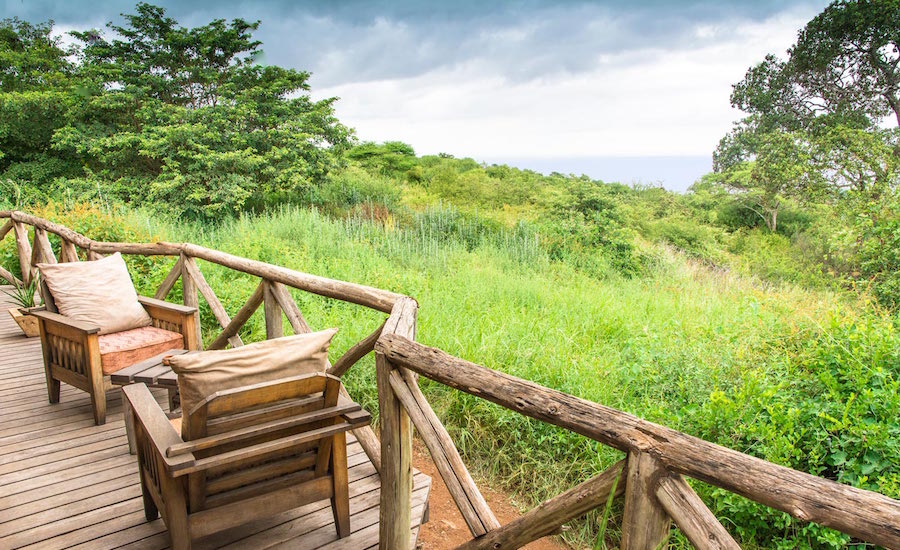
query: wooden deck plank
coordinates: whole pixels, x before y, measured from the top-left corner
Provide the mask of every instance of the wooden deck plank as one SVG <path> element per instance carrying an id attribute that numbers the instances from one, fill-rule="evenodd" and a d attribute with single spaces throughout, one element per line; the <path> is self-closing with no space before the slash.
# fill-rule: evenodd
<path id="1" fill-rule="evenodd" d="M 0 315 L 0 548 L 87 549 L 129 548 L 147 550 L 169 548 L 169 537 L 162 520 L 145 521 L 135 457 L 129 454 L 124 433 L 121 392 L 116 388 L 107 392 L 109 412 L 105 426 L 94 426 L 88 394 L 63 383 L 60 404 L 48 404 L 39 339 L 23 337 L 10 317 Z M 337 540 L 329 501 L 320 501 L 261 521 L 235 527 L 196 542 L 195 548 L 257 547 L 257 543 L 295 548 L 367 548 L 377 544 L 378 528 L 379 477 L 354 437 L 347 437 L 351 504 L 351 536 Z M 411 540 L 414 544 L 432 480 L 417 472 L 415 480 Z M 167 391 L 158 389 L 152 392 L 163 408 L 167 408 Z"/>

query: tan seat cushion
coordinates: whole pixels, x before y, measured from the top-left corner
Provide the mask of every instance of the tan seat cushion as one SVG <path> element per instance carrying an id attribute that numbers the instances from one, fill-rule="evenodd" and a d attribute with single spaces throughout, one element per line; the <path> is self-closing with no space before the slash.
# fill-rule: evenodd
<path id="1" fill-rule="evenodd" d="M 180 435 L 181 431 L 181 417 L 173 417 L 168 419 L 169 423 Z"/>
<path id="2" fill-rule="evenodd" d="M 171 357 L 168 362 L 177 375 L 183 413 L 182 437 L 189 438 L 189 415 L 205 398 L 219 391 L 316 372 L 324 372 L 327 367 L 327 353 L 331 340 L 338 329 L 328 329 L 322 331 L 268 340 L 233 349 L 202 352 Z"/>
<path id="3" fill-rule="evenodd" d="M 61 315 L 101 327 L 99 335 L 123 331 L 150 325 L 151 319 L 139 301 L 122 255 L 118 253 L 96 261 L 76 262 L 54 264 L 42 263 L 37 265 L 46 284 Z"/>
<path id="4" fill-rule="evenodd" d="M 134 329 L 98 336 L 101 359 L 101 367 L 104 374 L 109 375 L 143 360 L 173 349 L 183 349 L 184 345 L 183 336 L 179 333 L 152 327 L 143 327 Z"/>

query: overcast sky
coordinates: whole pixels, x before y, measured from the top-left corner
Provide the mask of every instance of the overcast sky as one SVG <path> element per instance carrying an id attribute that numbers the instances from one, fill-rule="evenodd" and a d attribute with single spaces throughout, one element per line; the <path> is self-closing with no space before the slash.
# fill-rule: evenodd
<path id="1" fill-rule="evenodd" d="M 682 190 L 711 167 L 710 152 L 741 114 L 729 105 L 731 86 L 768 52 L 783 55 L 796 39 L 797 31 L 828 4 L 820 0 L 736 2 L 643 0 L 606 2 L 378 1 L 321 2 L 230 0 L 196 2 L 158 1 L 184 26 L 197 26 L 216 18 L 261 20 L 256 38 L 262 40 L 266 63 L 312 71 L 311 84 L 314 98 L 338 96 L 337 114 L 362 140 L 410 142 L 419 154 L 447 153 L 542 170 L 588 175 L 609 181 L 659 183 Z M 0 0 L 5 18 L 15 16 L 32 21 L 55 20 L 58 29 L 102 27 L 109 21 L 121 22 L 120 12 L 134 13 L 134 3 L 109 0 Z"/>

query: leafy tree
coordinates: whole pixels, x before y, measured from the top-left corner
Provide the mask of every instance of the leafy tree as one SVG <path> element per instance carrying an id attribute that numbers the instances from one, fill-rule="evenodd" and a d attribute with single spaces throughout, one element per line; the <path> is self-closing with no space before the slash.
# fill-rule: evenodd
<path id="1" fill-rule="evenodd" d="M 791 197 L 807 203 L 822 199 L 823 184 L 828 184 L 834 198 L 849 191 L 876 195 L 897 184 L 900 143 L 896 129 L 886 129 L 880 125 L 893 116 L 900 125 L 900 0 L 836 0 L 804 27 L 785 61 L 769 54 L 762 63 L 749 69 L 744 79 L 735 85 L 731 98 L 732 104 L 749 115 L 721 140 L 714 156 L 714 167 L 726 185 L 741 191 L 744 198 L 756 198 L 755 208 L 765 215 L 770 229 L 776 226 L 778 197 Z"/>
<path id="2" fill-rule="evenodd" d="M 261 42 L 252 39 L 252 32 L 258 28 L 259 22 L 250 23 L 242 19 L 235 19 L 229 24 L 220 19 L 203 26 L 190 29 L 178 26 L 177 21 L 165 15 L 164 8 L 140 2 L 136 8 L 137 14 L 123 14 L 126 23 L 123 27 L 109 22 L 106 26 L 122 38 L 107 41 L 98 30 L 71 33 L 84 44 L 83 53 L 85 70 L 93 74 L 108 87 L 115 85 L 142 91 L 146 96 L 170 104 L 195 108 L 217 105 L 223 96 L 223 88 L 234 82 L 241 69 L 250 65 L 260 53 Z M 306 80 L 297 72 L 296 90 L 302 88 Z"/>
<path id="3" fill-rule="evenodd" d="M 67 57 L 72 52 L 63 48 L 58 38 L 51 36 L 53 21 L 35 25 L 13 18 L 0 21 L 0 92 L 16 92 L 42 90 L 64 86 L 68 83 L 73 68 Z"/>
<path id="4" fill-rule="evenodd" d="M 256 64 L 260 43 L 251 37 L 259 22 L 217 20 L 197 28 L 181 28 L 174 19 L 167 17 L 164 9 L 141 2 L 135 15 L 125 15 L 124 26 L 108 25 L 119 37 L 108 42 L 98 30 L 74 33 L 84 46 L 79 74 L 94 86 L 77 106 L 69 124 L 54 133 L 54 151 L 78 158 L 90 178 L 99 177 L 109 183 L 109 192 L 126 200 L 166 203 L 188 217 L 210 219 L 248 209 L 260 209 L 274 203 L 297 200 L 308 188 L 321 184 L 330 170 L 339 164 L 353 134 L 334 117 L 333 98 L 314 102 L 309 97 L 308 72 Z"/>
<path id="5" fill-rule="evenodd" d="M 347 157 L 360 163 L 362 167 L 376 174 L 387 176 L 397 176 L 405 173 L 414 168 L 416 164 L 416 157 L 413 147 L 405 143 L 397 141 L 389 141 L 382 144 L 377 144 L 373 142 L 365 142 L 358 145 L 348 151 Z"/>
<path id="6" fill-rule="evenodd" d="M 4 179 L 32 181 L 40 187 L 45 186 L 56 177 L 77 172 L 78 166 L 69 159 L 61 157 L 51 150 L 52 137 L 57 130 L 67 124 L 69 109 L 81 91 L 78 80 L 73 77 L 74 67 L 67 57 L 73 52 L 61 46 L 59 39 L 51 36 L 52 22 L 35 25 L 15 19 L 0 20 L 0 175 Z"/>
<path id="7" fill-rule="evenodd" d="M 814 153 L 801 133 L 773 131 L 765 134 L 741 134 L 740 139 L 749 140 L 751 135 L 754 141 L 749 145 L 755 153 L 752 160 L 747 159 L 734 162 L 720 170 L 720 183 L 736 193 L 741 204 L 758 215 L 772 232 L 777 231 L 778 212 L 784 204 L 800 197 L 808 197 L 821 187 L 820 174 L 809 165 Z"/>
<path id="8" fill-rule="evenodd" d="M 775 127 L 790 131 L 799 129 L 814 130 L 818 124 L 871 128 L 886 117 L 893 115 L 900 126 L 900 0 L 838 0 L 830 5 L 801 30 L 796 44 L 788 52 L 788 59 L 783 61 L 771 54 L 760 64 L 749 69 L 744 79 L 735 85 L 731 99 L 734 106 L 756 117 L 755 121 L 764 132 Z"/>
<path id="9" fill-rule="evenodd" d="M 790 52 L 791 73 L 798 89 L 813 97 L 819 98 L 826 112 L 864 117 L 874 123 L 883 118 L 892 115 L 900 127 L 900 0 L 841 0 L 831 4 L 800 32 L 797 43 Z"/>

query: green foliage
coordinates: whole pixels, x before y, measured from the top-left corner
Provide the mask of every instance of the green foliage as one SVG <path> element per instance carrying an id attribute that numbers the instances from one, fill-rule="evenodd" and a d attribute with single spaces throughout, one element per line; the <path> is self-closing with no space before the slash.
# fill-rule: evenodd
<path id="1" fill-rule="evenodd" d="M 701 437 L 813 474 L 896 497 L 900 494 L 900 398 L 897 393 L 900 388 L 900 336 L 894 323 L 887 320 L 869 319 L 860 321 L 832 315 L 826 325 L 789 343 L 785 360 L 768 371 L 757 368 L 745 372 L 734 389 L 713 392 L 709 400 L 692 415 L 691 423 Z M 707 489 L 707 495 L 715 501 L 717 514 L 734 526 L 743 541 L 766 540 L 779 547 L 845 547 L 850 538 L 815 525 L 806 525 L 783 514 L 715 489 Z"/>
<path id="2" fill-rule="evenodd" d="M 28 283 L 21 283 L 14 281 L 14 285 L 12 290 L 0 289 L 0 291 L 10 299 L 18 306 L 22 308 L 30 308 L 40 304 L 40 300 L 38 294 L 40 286 L 40 276 L 36 276 Z"/>
<path id="3" fill-rule="evenodd" d="M 871 203 L 856 216 L 856 226 L 858 233 L 858 252 L 860 263 L 860 278 L 870 285 L 873 293 L 881 304 L 895 308 L 900 307 L 900 195 L 895 193 L 881 201 Z"/>
<path id="4" fill-rule="evenodd" d="M 135 204 L 165 205 L 184 218 L 212 220 L 295 200 L 324 182 L 329 172 L 340 163 L 352 133 L 334 118 L 333 99 L 314 101 L 309 99 L 308 73 L 256 64 L 260 43 L 251 38 L 259 23 L 217 20 L 198 28 L 181 28 L 162 8 L 140 3 L 135 15 L 126 15 L 124 26 L 108 25 L 118 38 L 108 42 L 98 30 L 73 33 L 81 42 L 79 65 L 69 65 L 64 52 L 49 37 L 51 22 L 37 27 L 15 21 L 5 23 L 0 33 L 9 43 L 48 43 L 47 47 L 22 47 L 19 55 L 27 62 L 10 62 L 6 75 L 14 80 L 0 96 L 0 178 L 13 180 L 61 198 L 57 191 L 70 186 L 90 191 L 78 198 L 94 198 L 97 194 Z M 61 68 L 48 77 L 47 51 L 58 57 Z M 18 74 L 18 65 L 33 72 Z"/>
<path id="5" fill-rule="evenodd" d="M 389 141 L 382 144 L 367 142 L 357 145 L 349 150 L 346 155 L 348 159 L 356 161 L 365 169 L 383 176 L 402 177 L 407 176 L 416 165 L 416 159 L 413 147 L 401 142 Z M 421 176 L 412 176 L 415 180 Z"/>
<path id="6" fill-rule="evenodd" d="M 15 18 L 0 20 L 0 93 L 32 91 L 66 86 L 73 68 L 66 58 L 71 52 L 63 48 L 58 37 L 51 37 L 53 22 L 33 24 Z"/>

